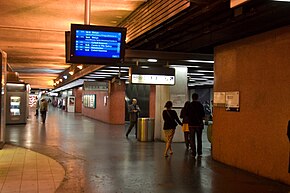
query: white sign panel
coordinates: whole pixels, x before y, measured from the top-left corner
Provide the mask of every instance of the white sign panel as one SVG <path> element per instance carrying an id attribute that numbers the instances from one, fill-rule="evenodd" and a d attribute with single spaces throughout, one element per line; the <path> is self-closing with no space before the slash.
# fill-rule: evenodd
<path id="1" fill-rule="evenodd" d="M 238 111 L 240 106 L 239 105 L 239 91 L 236 91 L 232 92 L 226 92 L 226 110 L 233 110 L 233 109 L 237 111 Z"/>
<path id="2" fill-rule="evenodd" d="M 184 95 L 172 94 L 170 97 L 171 100 L 173 104 L 173 107 L 183 107 L 184 105 L 186 96 Z"/>
<path id="3" fill-rule="evenodd" d="M 214 106 L 224 105 L 222 106 L 224 106 L 226 102 L 226 93 L 224 92 L 214 92 L 214 98 L 213 103 L 214 101 Z"/>
<path id="4" fill-rule="evenodd" d="M 136 74 L 132 74 L 132 83 L 139 84 L 146 84 L 163 85 L 174 85 L 175 83 L 175 78 L 174 76 L 158 75 L 146 75 Z"/>

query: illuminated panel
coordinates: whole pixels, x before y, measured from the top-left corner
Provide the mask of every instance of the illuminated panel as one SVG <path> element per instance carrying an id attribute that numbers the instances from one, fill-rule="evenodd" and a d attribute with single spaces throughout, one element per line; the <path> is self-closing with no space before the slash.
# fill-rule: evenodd
<path id="1" fill-rule="evenodd" d="M 174 76 L 158 75 L 146 75 L 136 74 L 132 74 L 132 83 L 139 84 L 145 84 L 166 85 L 174 85 L 175 83 L 175 78 Z"/>
<path id="2" fill-rule="evenodd" d="M 105 58 L 120 58 L 121 53 L 121 36 L 122 36 L 121 32 L 112 32 L 100 31 L 80 30 L 76 30 L 76 42 L 75 46 L 76 48 L 75 55 L 78 56 L 98 57 Z"/>
<path id="3" fill-rule="evenodd" d="M 160 67 L 150 67 L 152 66 L 144 68 L 145 67 L 131 67 L 129 71 L 129 78 L 132 84 L 143 84 L 162 85 L 174 85 L 175 83 L 175 70 L 174 68 Z"/>
<path id="4" fill-rule="evenodd" d="M 71 25 L 70 40 L 67 44 L 68 48 L 70 42 L 70 54 L 69 59 L 67 56 L 67 61 L 69 60 L 71 63 L 84 64 L 114 63 L 118 63 L 123 61 L 125 49 L 125 44 L 126 30 L 125 28 L 101 26 L 72 24 Z M 69 32 L 65 35 L 69 37 Z"/>

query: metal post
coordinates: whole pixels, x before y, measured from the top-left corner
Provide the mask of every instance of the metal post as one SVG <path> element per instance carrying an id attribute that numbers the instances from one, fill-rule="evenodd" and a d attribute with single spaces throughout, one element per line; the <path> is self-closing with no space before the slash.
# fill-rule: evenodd
<path id="1" fill-rule="evenodd" d="M 90 20 L 91 6 L 91 0 L 85 0 L 85 11 L 84 24 L 89 25 L 90 25 Z"/>

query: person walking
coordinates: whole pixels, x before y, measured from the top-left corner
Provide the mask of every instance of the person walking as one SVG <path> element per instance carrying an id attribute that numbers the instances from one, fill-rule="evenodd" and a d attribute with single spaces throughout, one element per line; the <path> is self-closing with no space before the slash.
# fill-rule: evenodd
<path id="1" fill-rule="evenodd" d="M 135 134 L 137 138 L 137 121 L 141 110 L 140 109 L 138 105 L 137 104 L 137 99 L 133 98 L 132 100 L 132 104 L 128 106 L 129 117 L 130 123 L 129 127 L 126 133 L 126 137 L 128 138 L 129 134 L 134 126 L 135 126 Z"/>
<path id="2" fill-rule="evenodd" d="M 48 101 L 47 103 L 46 99 L 42 98 L 40 102 L 40 110 L 42 121 L 44 124 L 46 120 L 46 116 L 48 108 Z"/>
<path id="3" fill-rule="evenodd" d="M 205 116 L 204 108 L 202 104 L 198 101 L 198 97 L 199 97 L 197 93 L 193 93 L 192 96 L 192 101 L 189 105 L 187 114 L 189 119 L 188 120 L 190 135 L 190 139 L 191 153 L 194 158 L 196 155 L 196 151 L 199 156 L 203 155 L 202 154 L 202 138 L 203 124 L 203 120 Z M 197 139 L 197 147 L 196 149 L 195 139 L 195 135 Z"/>
<path id="4" fill-rule="evenodd" d="M 189 149 L 190 141 L 190 135 L 188 123 L 189 119 L 187 114 L 189 105 L 190 103 L 190 101 L 186 101 L 183 108 L 181 110 L 180 114 L 180 118 L 182 118 L 182 130 L 184 133 L 184 138 L 187 151 Z"/>
<path id="5" fill-rule="evenodd" d="M 171 145 L 173 137 L 174 137 L 175 130 L 177 125 L 182 125 L 181 121 L 179 119 L 175 110 L 172 110 L 172 105 L 173 105 L 171 101 L 167 101 L 165 105 L 165 109 L 162 114 L 164 122 L 163 128 L 166 142 L 166 148 L 165 146 L 164 156 L 167 157 L 168 157 L 168 150 L 171 155 L 173 154 L 173 153 Z"/>
<path id="6" fill-rule="evenodd" d="M 38 97 L 36 97 L 36 110 L 35 115 L 38 119 L 39 111 L 39 107 L 40 105 L 39 104 L 40 100 L 39 102 Z"/>

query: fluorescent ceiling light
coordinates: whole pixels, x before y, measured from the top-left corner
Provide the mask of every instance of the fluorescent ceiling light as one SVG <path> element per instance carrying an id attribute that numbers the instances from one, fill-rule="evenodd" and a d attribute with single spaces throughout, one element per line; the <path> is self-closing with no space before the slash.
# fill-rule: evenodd
<path id="1" fill-rule="evenodd" d="M 159 60 L 155 59 L 149 59 L 146 61 L 151 62 L 157 62 Z"/>
<path id="2" fill-rule="evenodd" d="M 290 0 L 272 0 L 275 1 L 286 2 L 290 2 Z"/>
<path id="3" fill-rule="evenodd" d="M 103 69 L 105 70 L 99 70 L 97 71 L 104 72 L 128 72 L 125 70 L 114 70 L 106 69 L 108 70 Z"/>
<path id="4" fill-rule="evenodd" d="M 129 69 L 129 67 L 120 67 L 114 66 L 110 66 L 105 68 L 116 69 L 120 69 L 118 68 L 123 69 Z"/>
<path id="5" fill-rule="evenodd" d="M 168 67 L 173 67 L 171 68 L 178 67 L 189 67 L 185 65 L 171 65 Z"/>
<path id="6" fill-rule="evenodd" d="M 93 74 L 102 75 L 118 75 L 118 72 L 93 72 Z"/>
<path id="7" fill-rule="evenodd" d="M 202 76 L 202 78 L 213 79 L 215 78 L 212 76 Z"/>
<path id="8" fill-rule="evenodd" d="M 141 68 L 146 69 L 150 68 L 148 67 L 150 66 L 141 66 Z"/>
<path id="9" fill-rule="evenodd" d="M 100 76 L 94 77 L 96 76 L 93 77 L 89 76 L 85 76 L 85 78 L 96 79 L 98 79 L 109 78 L 104 76 Z"/>
<path id="10" fill-rule="evenodd" d="M 194 80 L 207 81 L 209 79 L 201 78 L 190 78 L 190 80 Z"/>
<path id="11" fill-rule="evenodd" d="M 208 73 L 213 73 L 215 71 L 207 70 L 197 70 L 197 72 Z"/>
<path id="12" fill-rule="evenodd" d="M 186 62 L 195 63 L 212 63 L 213 65 L 214 61 L 210 60 L 185 60 Z"/>
<path id="13" fill-rule="evenodd" d="M 52 92 L 57 92 L 73 88 L 79 86 L 83 85 L 83 82 L 86 81 L 91 81 L 87 79 L 79 79 L 77 80 L 72 82 L 68 84 L 63 86 L 51 91 Z"/>
<path id="14" fill-rule="evenodd" d="M 6 85 L 14 86 L 18 87 L 22 87 L 26 85 L 22 83 L 19 84 L 17 83 L 6 83 Z"/>
<path id="15" fill-rule="evenodd" d="M 200 68 L 200 66 L 186 66 L 189 68 Z"/>
<path id="16" fill-rule="evenodd" d="M 110 77 L 113 75 L 107 74 L 90 74 L 86 76 L 93 77 Z"/>
<path id="17" fill-rule="evenodd" d="M 197 76 L 202 76 L 206 74 L 201 73 L 188 73 L 188 75 Z"/>

